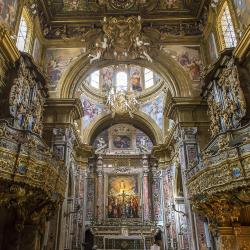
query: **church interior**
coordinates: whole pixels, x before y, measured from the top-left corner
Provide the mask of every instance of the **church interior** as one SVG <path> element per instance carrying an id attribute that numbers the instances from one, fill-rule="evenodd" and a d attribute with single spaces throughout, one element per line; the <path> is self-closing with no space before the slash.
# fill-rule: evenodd
<path id="1" fill-rule="evenodd" d="M 250 36 L 250 0 L 0 0 L 0 250 L 221 250 L 250 250 Z"/>

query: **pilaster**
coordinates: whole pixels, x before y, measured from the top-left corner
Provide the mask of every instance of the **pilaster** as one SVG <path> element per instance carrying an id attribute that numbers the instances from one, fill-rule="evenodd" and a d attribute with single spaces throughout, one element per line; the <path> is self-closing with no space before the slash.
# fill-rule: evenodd
<path id="1" fill-rule="evenodd" d="M 151 202 L 150 200 L 149 185 L 149 167 L 148 156 L 146 155 L 144 155 L 142 160 L 143 166 L 143 218 L 145 223 L 146 223 L 150 222 L 151 218 L 150 206 Z"/>

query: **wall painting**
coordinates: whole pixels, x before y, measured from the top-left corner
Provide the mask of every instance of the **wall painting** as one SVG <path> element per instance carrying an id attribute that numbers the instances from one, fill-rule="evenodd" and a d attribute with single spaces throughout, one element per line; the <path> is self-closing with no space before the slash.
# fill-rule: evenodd
<path id="1" fill-rule="evenodd" d="M 143 112 L 150 116 L 162 130 L 163 126 L 163 96 L 159 96 L 155 99 L 154 100 L 142 105 L 141 110 Z"/>
<path id="2" fill-rule="evenodd" d="M 0 23 L 2 23 L 6 25 L 8 27 L 12 29 L 14 28 L 15 24 L 15 20 L 17 12 L 17 4 L 18 6 L 17 0 L 0 0 Z"/>
<path id="3" fill-rule="evenodd" d="M 109 175 L 108 178 L 108 209 L 107 213 L 109 218 L 139 218 L 140 195 L 139 188 L 138 179 L 138 175 Z"/>
<path id="4" fill-rule="evenodd" d="M 48 87 L 52 88 L 56 88 L 57 85 L 62 75 L 83 52 L 84 54 L 84 49 L 82 48 L 65 48 L 55 49 L 49 48 L 51 49 L 47 49 L 46 54 L 45 63 L 46 61 L 47 73 L 49 77 L 50 81 L 50 82 Z"/>
<path id="5" fill-rule="evenodd" d="M 202 64 L 200 53 L 200 49 L 199 46 L 193 46 L 173 45 L 168 45 L 164 47 L 163 46 L 163 50 L 170 55 L 173 59 L 177 61 L 180 66 L 186 71 L 191 79 L 191 80 L 195 81 L 199 81 L 200 79 L 200 72 Z"/>
<path id="6" fill-rule="evenodd" d="M 83 107 L 84 112 L 83 123 L 83 127 L 86 128 L 96 117 L 104 112 L 108 112 L 103 104 L 95 103 L 87 98 L 86 96 L 82 95 L 80 97 Z"/>
<path id="7" fill-rule="evenodd" d="M 129 78 L 131 86 L 131 90 L 134 91 L 136 91 L 141 92 L 142 90 L 141 72 L 141 67 L 137 66 L 131 66 L 130 71 Z"/>
<path id="8" fill-rule="evenodd" d="M 242 31 L 244 31 L 250 23 L 250 0 L 235 0 L 233 1 L 236 9 L 236 14 L 238 18 L 240 25 L 241 32 Z"/>

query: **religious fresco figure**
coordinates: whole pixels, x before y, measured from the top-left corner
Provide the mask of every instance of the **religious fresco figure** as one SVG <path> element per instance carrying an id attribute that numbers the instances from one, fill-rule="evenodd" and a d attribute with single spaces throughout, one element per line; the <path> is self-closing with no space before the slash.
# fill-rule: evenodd
<path id="1" fill-rule="evenodd" d="M 107 210 L 108 218 L 139 218 L 139 200 L 138 183 L 137 176 L 121 176 L 113 176 L 109 178 L 108 191 L 108 203 Z"/>
<path id="2" fill-rule="evenodd" d="M 15 20 L 17 8 L 17 1 L 15 0 L 0 0 L 0 22 L 2 22 L 8 26 L 12 28 L 14 28 L 13 27 Z"/>

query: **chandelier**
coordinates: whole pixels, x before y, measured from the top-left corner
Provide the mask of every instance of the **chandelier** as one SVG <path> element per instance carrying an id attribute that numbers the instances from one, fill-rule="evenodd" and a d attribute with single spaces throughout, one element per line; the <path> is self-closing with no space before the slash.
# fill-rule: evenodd
<path id="1" fill-rule="evenodd" d="M 128 92 L 124 90 L 120 90 L 116 92 L 115 92 L 113 88 L 112 88 L 110 92 L 106 95 L 106 104 L 112 113 L 112 118 L 114 118 L 116 114 L 121 116 L 127 114 L 127 112 L 132 119 L 133 117 L 133 113 L 137 111 L 138 110 L 140 105 L 134 92 Z"/>

